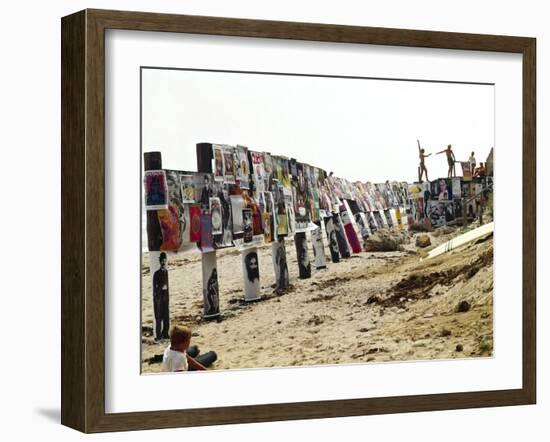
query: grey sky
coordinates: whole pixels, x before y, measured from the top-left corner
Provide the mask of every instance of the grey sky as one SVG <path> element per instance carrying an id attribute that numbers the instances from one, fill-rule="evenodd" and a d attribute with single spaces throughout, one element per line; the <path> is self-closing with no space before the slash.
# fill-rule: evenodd
<path id="1" fill-rule="evenodd" d="M 196 170 L 195 144 L 202 141 L 229 144 L 241 144 L 253 149 L 296 158 L 351 180 L 379 182 L 387 180 L 415 181 L 418 162 L 417 137 L 429 153 L 439 151 L 452 143 L 457 159 L 466 160 L 473 149 L 478 162 L 484 161 L 494 143 L 494 86 L 482 85 L 310 77 L 143 69 L 143 149 L 162 151 L 164 168 Z M 447 165 L 445 155 L 432 155 L 426 162 L 431 179 L 447 175 Z"/>

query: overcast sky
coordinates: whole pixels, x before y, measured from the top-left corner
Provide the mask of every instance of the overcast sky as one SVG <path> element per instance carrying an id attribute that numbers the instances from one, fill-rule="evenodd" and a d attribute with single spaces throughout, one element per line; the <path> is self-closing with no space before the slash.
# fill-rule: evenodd
<path id="1" fill-rule="evenodd" d="M 457 159 L 466 160 L 474 149 L 478 161 L 484 161 L 494 143 L 494 86 L 488 85 L 433 83 L 361 79 L 350 79 L 148 69 L 144 69 L 142 79 L 142 129 L 144 151 L 161 150 L 163 157 L 163 168 L 196 171 L 196 142 L 207 142 L 246 146 L 252 149 L 292 157 L 351 180 L 381 182 L 387 180 L 416 181 L 418 161 L 417 137 L 428 153 L 440 151 L 451 143 Z M 426 160 L 430 180 L 447 174 L 447 163 L 444 155 L 433 155 Z"/>

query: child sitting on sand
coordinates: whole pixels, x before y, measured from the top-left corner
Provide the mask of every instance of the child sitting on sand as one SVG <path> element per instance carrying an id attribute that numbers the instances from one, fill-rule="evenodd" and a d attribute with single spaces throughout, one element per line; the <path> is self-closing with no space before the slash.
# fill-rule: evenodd
<path id="1" fill-rule="evenodd" d="M 196 370 L 206 370 L 206 367 L 212 364 L 217 359 L 217 355 L 211 351 L 203 355 L 198 355 L 199 352 L 196 346 L 190 347 L 192 333 L 190 329 L 186 327 L 176 325 L 171 329 L 170 336 L 170 345 L 165 349 L 163 357 L 162 368 L 162 372 L 176 372 Z M 189 353 L 193 354 L 192 357 Z"/>

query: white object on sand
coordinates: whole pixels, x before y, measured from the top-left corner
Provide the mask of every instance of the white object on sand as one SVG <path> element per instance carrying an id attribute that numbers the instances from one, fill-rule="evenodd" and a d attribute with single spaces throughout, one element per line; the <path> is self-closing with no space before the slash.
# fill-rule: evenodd
<path id="1" fill-rule="evenodd" d="M 440 255 L 444 253 L 452 250 L 458 247 L 493 233 L 494 229 L 494 222 L 490 222 L 479 227 L 454 238 L 439 246 L 430 251 L 425 259 L 429 259 Z"/>

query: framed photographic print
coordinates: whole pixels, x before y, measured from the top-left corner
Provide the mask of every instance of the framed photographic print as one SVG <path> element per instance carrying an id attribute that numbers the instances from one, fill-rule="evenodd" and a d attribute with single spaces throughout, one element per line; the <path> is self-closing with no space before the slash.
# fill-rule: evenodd
<path id="1" fill-rule="evenodd" d="M 87 10 L 62 18 L 62 423 L 85 432 L 96 432 L 529 404 L 536 403 L 536 270 L 535 38 L 97 10 Z"/>

